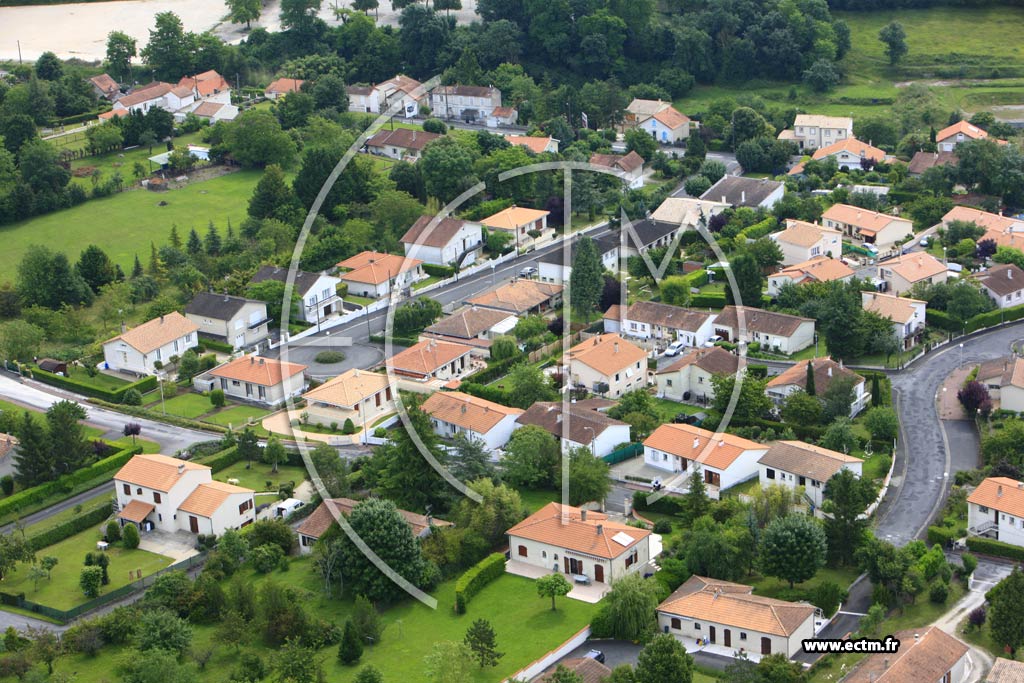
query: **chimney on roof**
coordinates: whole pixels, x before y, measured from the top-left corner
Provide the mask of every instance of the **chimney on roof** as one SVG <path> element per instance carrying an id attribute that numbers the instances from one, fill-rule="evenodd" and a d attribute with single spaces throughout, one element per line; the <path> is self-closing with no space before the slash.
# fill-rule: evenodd
<path id="1" fill-rule="evenodd" d="M 596 525 L 597 535 L 599 536 L 603 535 L 603 525 L 601 524 Z"/>
<path id="2" fill-rule="evenodd" d="M 560 412 L 556 417 L 556 424 L 560 424 L 563 420 L 563 416 Z"/>
<path id="3" fill-rule="evenodd" d="M 265 364 L 265 359 L 261 358 L 259 360 L 259 365 L 262 366 Z"/>
<path id="4" fill-rule="evenodd" d="M 1001 497 L 1003 492 L 1003 488 L 1000 484 L 997 488 L 997 497 Z"/>
<path id="5" fill-rule="evenodd" d="M 700 442 L 699 437 L 695 437 L 693 443 L 693 449 L 695 449 L 699 448 L 699 446 Z"/>
<path id="6" fill-rule="evenodd" d="M 741 204 L 745 203 L 745 190 L 741 190 Z"/>
<path id="7" fill-rule="evenodd" d="M 827 376 L 831 378 L 833 374 L 832 368 L 831 366 L 827 368 Z"/>
<path id="8" fill-rule="evenodd" d="M 177 471 L 179 475 L 183 474 L 185 470 L 185 464 L 183 463 L 179 463 L 177 467 Z"/>
<path id="9" fill-rule="evenodd" d="M 461 406 L 461 413 L 464 414 L 467 412 L 467 408 L 464 402 Z"/>
<path id="10" fill-rule="evenodd" d="M 581 509 L 580 517 L 581 521 L 586 522 L 587 520 L 587 510 L 585 509 Z"/>
<path id="11" fill-rule="evenodd" d="M 251 365 L 255 363 L 255 358 L 254 356 L 250 356 L 250 363 Z"/>
<path id="12" fill-rule="evenodd" d="M 615 342 L 614 343 L 614 353 L 616 353 L 616 355 L 619 351 L 619 345 L 617 341 Z"/>
<path id="13" fill-rule="evenodd" d="M 724 446 L 724 439 L 720 440 L 718 446 L 719 444 L 719 448 L 720 447 Z"/>
<path id="14" fill-rule="evenodd" d="M 160 318 L 160 324 L 163 324 L 165 315 L 161 315 Z"/>
<path id="15" fill-rule="evenodd" d="M 127 330 L 126 324 L 122 321 L 120 325 L 121 334 L 124 334 Z"/>
<path id="16" fill-rule="evenodd" d="M 726 203 L 726 195 L 722 195 L 721 200 L 721 201 L 723 204 Z"/>
<path id="17" fill-rule="evenodd" d="M 355 369 L 354 370 L 354 377 L 359 377 L 359 369 L 357 368 Z"/>

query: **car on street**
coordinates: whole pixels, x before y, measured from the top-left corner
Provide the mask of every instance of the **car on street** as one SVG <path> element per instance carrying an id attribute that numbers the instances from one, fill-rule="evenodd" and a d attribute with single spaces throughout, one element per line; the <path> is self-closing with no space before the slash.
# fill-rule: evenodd
<path id="1" fill-rule="evenodd" d="M 605 663 L 605 656 L 603 652 L 597 649 L 593 649 L 586 653 L 585 658 L 593 659 L 601 663 Z"/>
<path id="2" fill-rule="evenodd" d="M 520 277 L 525 278 L 531 278 L 537 275 L 538 271 L 536 267 L 528 266 L 521 269 L 520 273 Z"/>

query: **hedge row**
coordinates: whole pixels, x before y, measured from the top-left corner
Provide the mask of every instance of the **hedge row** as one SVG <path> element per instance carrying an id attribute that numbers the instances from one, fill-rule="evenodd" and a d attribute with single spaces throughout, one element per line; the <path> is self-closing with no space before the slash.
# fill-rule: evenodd
<path id="1" fill-rule="evenodd" d="M 28 543 L 32 550 L 37 552 L 79 533 L 91 527 L 99 525 L 110 517 L 113 508 L 109 502 L 97 508 L 79 515 L 67 521 L 57 525 L 41 533 L 28 538 Z"/>
<path id="2" fill-rule="evenodd" d="M 769 217 L 740 231 L 739 235 L 744 238 L 755 240 L 765 236 L 771 233 L 778 227 L 778 223 L 774 217 Z"/>
<path id="3" fill-rule="evenodd" d="M 466 607 L 473 597 L 487 585 L 503 575 L 505 570 L 505 557 L 503 553 L 493 553 L 479 562 L 464 573 L 457 579 L 455 589 L 455 600 L 454 609 L 457 614 L 465 613 Z"/>
<path id="4" fill-rule="evenodd" d="M 398 346 L 411 347 L 418 343 L 418 339 L 411 337 L 401 337 L 392 335 L 391 339 L 391 343 Z M 371 335 L 369 339 L 371 343 L 375 343 L 382 344 L 386 343 L 386 339 L 384 335 Z"/>
<path id="5" fill-rule="evenodd" d="M 1024 317 L 1024 305 L 1020 305 L 1000 310 L 998 309 L 977 315 L 969 319 L 966 323 L 966 330 L 968 333 L 976 331 L 980 329 L 997 325 L 1002 322 L 1007 322 L 1017 320 Z"/>
<path id="6" fill-rule="evenodd" d="M 423 269 L 428 275 L 443 278 L 447 278 L 452 277 L 455 273 L 454 267 L 428 263 L 425 263 L 421 265 Z"/>
<path id="7" fill-rule="evenodd" d="M 16 512 L 27 506 L 39 503 L 58 493 L 69 493 L 76 487 L 97 477 L 111 473 L 123 466 L 133 455 L 143 452 L 141 447 L 136 446 L 131 448 L 120 451 L 89 466 L 63 476 L 55 481 L 48 482 L 17 492 L 0 501 L 0 517 Z"/>
<path id="8" fill-rule="evenodd" d="M 471 382 L 486 385 L 508 374 L 512 367 L 523 362 L 524 358 L 520 356 L 489 363 L 487 367 L 464 378 L 463 382 Z"/>
<path id="9" fill-rule="evenodd" d="M 681 498 L 677 498 L 667 495 L 660 498 L 652 504 L 648 504 L 647 498 L 650 493 L 646 491 L 635 491 L 633 495 L 633 509 L 639 511 L 651 511 L 669 515 L 676 515 L 682 512 L 683 508 L 683 502 Z"/>
<path id="10" fill-rule="evenodd" d="M 114 410 L 129 415 L 146 418 L 183 428 L 222 433 L 226 433 L 230 431 L 227 427 L 211 423 L 202 422 L 168 414 L 164 414 L 158 410 L 152 410 L 138 406 L 130 406 L 111 402 L 95 398 L 90 398 L 89 403 Z"/>
<path id="11" fill-rule="evenodd" d="M 504 405 L 508 405 L 508 392 L 503 389 L 493 386 L 484 385 L 473 382 L 463 382 L 460 386 L 460 391 L 490 401 Z"/>
<path id="12" fill-rule="evenodd" d="M 722 309 L 726 304 L 726 297 L 724 293 L 718 292 L 703 292 L 692 297 L 690 301 L 690 306 L 694 308 L 711 308 Z"/>
<path id="13" fill-rule="evenodd" d="M 237 447 L 233 446 L 208 456 L 197 460 L 197 462 L 206 466 L 210 467 L 213 472 L 217 472 L 230 466 L 236 463 L 241 459 L 241 455 Z"/>
<path id="14" fill-rule="evenodd" d="M 1024 547 L 1022 547 L 986 538 L 972 536 L 967 538 L 966 544 L 971 551 L 977 553 L 1001 557 L 1017 561 L 1024 561 Z"/>
<path id="15" fill-rule="evenodd" d="M 71 378 L 45 371 L 33 366 L 31 370 L 33 378 L 48 384 L 69 390 L 82 395 L 114 403 L 121 403 L 126 392 L 132 389 L 136 389 L 141 393 L 145 393 L 157 387 L 158 381 L 156 376 L 148 376 L 114 390 L 103 389 Z"/>
<path id="16" fill-rule="evenodd" d="M 708 276 L 707 269 L 701 268 L 685 275 L 678 277 L 688 286 L 692 288 L 698 288 L 707 284 L 708 282 Z"/>
<path id="17" fill-rule="evenodd" d="M 942 526 L 929 526 L 927 530 L 927 542 L 929 547 L 937 544 L 943 547 L 947 547 L 952 542 L 958 538 L 958 530 L 950 527 Z"/>
<path id="18" fill-rule="evenodd" d="M 201 353 L 200 349 L 220 352 L 230 354 L 234 353 L 234 348 L 231 344 L 217 340 L 205 338 L 199 340 L 199 347 L 197 347 L 197 353 Z"/>

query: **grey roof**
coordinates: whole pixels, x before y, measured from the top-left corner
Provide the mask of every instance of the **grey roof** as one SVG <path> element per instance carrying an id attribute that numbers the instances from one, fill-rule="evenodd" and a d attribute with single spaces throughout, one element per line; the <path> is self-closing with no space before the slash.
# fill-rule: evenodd
<path id="1" fill-rule="evenodd" d="M 462 309 L 438 321 L 426 328 L 425 332 L 446 336 L 471 339 L 488 330 L 502 321 L 515 316 L 510 312 L 471 306 Z"/>
<path id="2" fill-rule="evenodd" d="M 626 423 L 607 416 L 603 413 L 570 403 L 568 412 L 570 416 L 568 439 L 579 444 L 588 444 L 602 434 L 609 427 L 626 425 Z M 559 402 L 539 402 L 533 404 L 515 421 L 522 425 L 532 425 L 542 428 L 558 438 L 563 437 L 563 404 Z"/>
<path id="3" fill-rule="evenodd" d="M 773 192 L 783 185 L 783 183 L 766 179 L 757 179 L 726 175 L 713 185 L 700 197 L 702 200 L 717 201 L 735 206 L 758 207 Z"/>
<path id="4" fill-rule="evenodd" d="M 648 218 L 637 222 L 632 222 L 632 228 L 644 246 L 649 245 L 654 243 L 660 239 L 673 234 L 680 229 L 680 225 L 654 220 Z M 627 242 L 631 247 L 635 247 L 632 238 L 628 237 Z"/>
<path id="5" fill-rule="evenodd" d="M 619 245 L 619 239 L 617 235 L 604 235 L 593 240 L 597 248 L 599 255 L 603 256 L 617 248 Z M 558 248 L 538 258 L 538 262 L 557 265 L 562 265 L 564 260 L 564 248 Z M 571 254 L 571 260 L 575 260 L 579 241 L 577 240 L 572 243 Z"/>
<path id="6" fill-rule="evenodd" d="M 992 267 L 987 270 L 977 274 L 975 279 L 998 296 L 1002 297 L 1024 288 L 1024 271 L 1014 264 L 1000 264 Z"/>
<path id="7" fill-rule="evenodd" d="M 195 296 L 185 309 L 185 313 L 218 320 L 230 320 L 248 303 L 265 304 L 261 301 L 211 292 L 202 292 Z"/>
<path id="8" fill-rule="evenodd" d="M 282 282 L 287 282 L 289 269 L 271 265 L 265 265 L 252 278 L 252 283 L 258 283 L 267 280 L 274 280 Z M 305 295 L 316 283 L 320 277 L 320 273 L 311 273 L 304 271 L 296 271 L 294 279 L 294 290 L 301 295 Z"/>

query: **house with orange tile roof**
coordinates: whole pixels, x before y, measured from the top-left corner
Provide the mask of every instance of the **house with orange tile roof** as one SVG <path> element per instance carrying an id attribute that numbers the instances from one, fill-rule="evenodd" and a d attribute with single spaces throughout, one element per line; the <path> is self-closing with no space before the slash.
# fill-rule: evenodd
<path id="1" fill-rule="evenodd" d="M 300 91 L 305 81 L 301 79 L 285 78 L 282 77 L 275 80 L 269 84 L 265 90 L 265 95 L 267 99 L 274 100 L 281 96 L 286 94 Z"/>
<path id="2" fill-rule="evenodd" d="M 782 265 L 789 266 L 804 262 L 818 256 L 830 256 L 834 258 L 840 258 L 842 254 L 842 233 L 834 229 L 803 221 L 788 219 L 784 230 L 770 234 L 770 238 L 777 243 L 783 254 Z"/>
<path id="3" fill-rule="evenodd" d="M 519 319 L 513 314 L 503 311 L 474 306 L 466 306 L 443 318 L 425 329 L 420 338 L 431 338 L 468 345 L 486 352 L 495 338 L 511 332 Z"/>
<path id="4" fill-rule="evenodd" d="M 155 82 L 136 88 L 114 102 L 112 109 L 98 118 L 105 120 L 115 116 L 123 116 L 136 111 L 144 113 L 155 107 L 164 109 L 173 113 L 196 102 L 196 98 L 192 89 L 186 86 L 175 86 L 169 83 L 159 82 Z"/>
<path id="5" fill-rule="evenodd" d="M 968 534 L 986 537 L 1019 546 L 1024 546 L 1024 482 L 1005 477 L 990 477 L 983 480 L 968 497 Z"/>
<path id="6" fill-rule="evenodd" d="M 230 104 L 231 87 L 224 77 L 214 70 L 210 70 L 191 76 L 183 76 L 176 86 L 190 88 L 197 100 L 213 101 Z"/>
<path id="7" fill-rule="evenodd" d="M 609 584 L 629 574 L 640 572 L 654 559 L 650 542 L 651 531 L 610 520 L 607 514 L 551 502 L 508 530 L 510 554 L 507 572 L 529 574 L 518 570 L 517 564 L 537 570 L 567 574 L 571 582 L 574 576 L 584 576 L 594 583 Z"/>
<path id="8" fill-rule="evenodd" d="M 168 364 L 171 357 L 179 357 L 187 350 L 198 346 L 198 325 L 176 311 L 134 327 L 103 343 L 105 369 L 140 375 L 151 375 L 158 373 L 155 363 Z"/>
<path id="9" fill-rule="evenodd" d="M 534 136 L 507 134 L 503 137 L 510 145 L 523 147 L 535 154 L 550 153 L 557 153 L 559 150 L 559 145 L 560 141 L 552 137 Z"/>
<path id="10" fill-rule="evenodd" d="M 735 375 L 740 365 L 740 357 L 718 346 L 707 348 L 696 348 L 670 365 L 656 372 L 657 397 L 677 401 L 685 401 L 706 402 L 714 399 L 714 389 L 711 379 L 718 375 Z"/>
<path id="11" fill-rule="evenodd" d="M 120 89 L 118 84 L 112 77 L 105 73 L 92 77 L 89 80 L 97 96 L 111 101 L 120 96 Z"/>
<path id="12" fill-rule="evenodd" d="M 631 128 L 642 127 L 647 122 L 656 114 L 672 106 L 672 103 L 666 101 L 634 98 L 626 108 L 624 112 L 623 123 L 623 128 Z"/>
<path id="13" fill-rule="evenodd" d="M 799 441 L 778 441 L 772 443 L 766 454 L 759 459 L 759 483 L 764 488 L 774 485 L 781 485 L 791 489 L 801 490 L 804 497 L 817 512 L 821 509 L 825 485 L 835 474 L 845 469 L 851 471 L 859 478 L 862 474 L 862 460 L 853 456 Z"/>
<path id="14" fill-rule="evenodd" d="M 352 295 L 377 299 L 390 295 L 393 288 L 404 290 L 426 277 L 422 267 L 423 261 L 418 259 L 372 251 L 364 251 L 337 264 L 339 271 L 338 278 L 348 285 L 348 293 Z"/>
<path id="15" fill-rule="evenodd" d="M 939 225 L 944 228 L 948 228 L 950 224 L 956 221 L 972 223 L 984 229 L 988 232 L 1002 233 L 1017 232 L 1024 232 L 1024 221 L 1010 216 L 1006 216 L 966 206 L 955 206 L 944 215 Z"/>
<path id="16" fill-rule="evenodd" d="M 381 418 L 395 412 L 394 396 L 395 392 L 391 381 L 385 373 L 373 372 L 357 369 L 351 369 L 315 388 L 308 391 L 302 396 L 307 402 L 305 411 L 309 416 L 310 421 L 325 426 L 335 423 L 342 425 L 346 419 L 352 419 L 356 427 L 370 426 Z"/>
<path id="17" fill-rule="evenodd" d="M 658 630 L 671 634 L 688 644 L 698 640 L 744 654 L 754 661 L 771 654 L 782 654 L 789 659 L 802 651 L 802 640 L 815 637 L 815 617 L 819 611 L 815 606 L 805 602 L 795 603 L 753 595 L 751 586 L 693 575 L 657 607 Z"/>
<path id="18" fill-rule="evenodd" d="M 630 391 L 646 388 L 647 384 L 647 351 L 625 340 L 618 333 L 599 335 L 583 341 L 569 349 L 567 361 L 568 372 L 573 385 L 606 397 L 617 398 Z"/>
<path id="19" fill-rule="evenodd" d="M 576 675 L 581 683 L 603 683 L 608 680 L 612 673 L 611 668 L 591 657 L 571 657 L 561 660 L 553 665 L 532 681 L 532 683 L 552 683 L 555 679 L 555 673 L 560 666 Z"/>
<path id="20" fill-rule="evenodd" d="M 793 127 L 779 133 L 778 139 L 795 141 L 801 150 L 806 149 L 818 149 L 823 148 L 845 139 L 853 137 L 853 119 L 849 117 L 838 117 L 810 114 L 798 114 L 795 118 Z"/>
<path id="21" fill-rule="evenodd" d="M 878 280 L 886 284 L 884 291 L 899 295 L 908 291 L 917 283 L 938 284 L 946 282 L 949 276 L 949 271 L 945 263 L 926 252 L 914 252 L 878 263 Z"/>
<path id="22" fill-rule="evenodd" d="M 758 476 L 758 460 L 767 452 L 768 446 L 727 433 L 716 433 L 691 425 L 670 423 L 659 426 L 644 442 L 644 460 L 646 464 L 669 473 L 679 475 L 678 480 L 667 484 L 670 491 L 686 491 L 686 479 L 695 469 L 701 472 L 710 496 L 717 498 L 721 491 Z"/>
<path id="23" fill-rule="evenodd" d="M 370 101 L 370 110 L 374 113 L 386 112 L 397 103 L 397 114 L 406 118 L 414 118 L 419 112 L 421 103 L 429 104 L 427 93 L 421 90 L 422 84 L 413 78 L 401 74 L 372 86 Z"/>
<path id="24" fill-rule="evenodd" d="M 920 300 L 873 291 L 862 291 L 862 309 L 877 314 L 892 321 L 894 336 L 899 339 L 904 350 L 911 348 L 922 340 L 926 322 L 926 302 Z"/>
<path id="25" fill-rule="evenodd" d="M 406 232 L 400 240 L 406 255 L 433 264 L 444 266 L 458 265 L 459 269 L 473 265 L 482 251 L 483 241 L 481 223 L 449 217 L 438 220 L 432 216 L 421 216 Z"/>
<path id="26" fill-rule="evenodd" d="M 356 506 L 362 501 L 349 498 L 327 498 L 295 529 L 299 539 L 299 553 L 306 554 L 311 552 L 317 540 L 343 516 L 348 517 Z M 405 520 L 415 538 L 421 539 L 429 536 L 433 529 L 453 526 L 452 523 L 426 515 L 399 509 L 397 511 Z"/>
<path id="27" fill-rule="evenodd" d="M 471 355 L 474 347 L 461 344 L 431 339 L 426 339 L 394 355 L 385 361 L 386 368 L 401 378 L 417 382 L 436 380 L 446 381 L 463 377 L 471 368 Z"/>
<path id="28" fill-rule="evenodd" d="M 547 226 L 549 211 L 512 206 L 479 221 L 490 231 L 498 231 L 510 235 L 518 252 L 531 250 L 540 242 L 551 238 L 555 232 Z"/>
<path id="29" fill-rule="evenodd" d="M 422 405 L 421 409 L 429 415 L 435 432 L 445 438 L 453 438 L 460 434 L 471 440 L 479 440 L 490 451 L 495 451 L 504 447 L 518 425 L 516 420 L 525 411 L 515 408 L 511 408 L 471 395 L 455 391 L 441 391 L 433 393 Z"/>
<path id="30" fill-rule="evenodd" d="M 1013 355 L 1008 357 L 996 358 L 982 362 L 977 367 L 976 379 L 987 387 L 990 399 L 994 402 L 996 408 L 1000 408 L 1016 412 L 1024 412 L 1024 358 Z"/>
<path id="31" fill-rule="evenodd" d="M 852 239 L 872 245 L 879 250 L 886 251 L 913 235 L 913 223 L 908 219 L 844 204 L 835 204 L 823 213 L 821 221 L 825 227 L 839 231 Z"/>
<path id="32" fill-rule="evenodd" d="M 982 683 L 1024 683 L 1024 662 L 1010 660 L 1003 657 L 997 657 L 992 667 L 987 676 Z"/>
<path id="33" fill-rule="evenodd" d="M 936 135 L 935 141 L 939 152 L 953 152 L 958 144 L 975 140 L 980 140 L 988 138 L 988 133 L 984 130 L 972 124 L 967 121 L 961 120 L 939 131 Z"/>
<path id="34" fill-rule="evenodd" d="M 117 519 L 122 527 L 129 523 L 134 524 L 142 531 L 158 530 L 168 532 L 185 531 L 195 534 L 220 534 L 229 529 L 239 529 L 255 521 L 254 490 L 212 480 L 211 467 L 159 454 L 134 455 L 114 476 Z"/>
<path id="35" fill-rule="evenodd" d="M 306 365 L 251 355 L 243 355 L 196 376 L 193 380 L 193 385 L 200 391 L 220 389 L 229 397 L 242 401 L 269 406 L 274 406 L 284 402 L 287 398 L 301 395 L 307 386 Z"/>
<path id="36" fill-rule="evenodd" d="M 639 124 L 638 128 L 648 133 L 662 144 L 674 144 L 684 141 L 689 137 L 691 129 L 691 120 L 672 106 L 668 106 L 654 113 L 646 122 Z"/>
<path id="37" fill-rule="evenodd" d="M 590 157 L 589 164 L 609 169 L 619 174 L 627 184 L 630 189 L 638 189 L 644 186 L 644 159 L 633 150 L 625 155 L 607 154 L 595 154 Z"/>
<path id="38" fill-rule="evenodd" d="M 561 302 L 564 288 L 561 284 L 546 283 L 528 279 L 518 279 L 501 286 L 470 299 L 466 303 L 473 306 L 503 311 L 517 316 L 538 313 L 557 307 Z"/>
<path id="39" fill-rule="evenodd" d="M 872 165 L 885 161 L 887 156 L 883 150 L 852 137 L 838 141 L 815 151 L 811 158 L 818 161 L 830 158 L 835 160 L 840 170 L 860 169 L 864 168 L 865 163 Z"/>
<path id="40" fill-rule="evenodd" d="M 924 628 L 904 630 L 891 634 L 899 645 L 897 652 L 878 652 L 867 655 L 847 675 L 840 679 L 840 683 L 953 683 L 971 680 L 981 680 L 980 672 L 977 678 L 971 676 L 972 669 L 981 665 L 978 661 L 971 663 L 969 646 L 957 638 L 947 633 L 937 626 L 933 625 Z"/>
<path id="41" fill-rule="evenodd" d="M 778 295 L 784 285 L 798 285 L 811 282 L 850 281 L 854 276 L 856 272 L 840 259 L 818 255 L 807 261 L 786 267 L 768 277 L 768 294 L 773 297 Z"/>
<path id="42" fill-rule="evenodd" d="M 780 374 L 771 378 L 766 385 L 765 393 L 777 407 L 781 407 L 792 393 L 806 389 L 808 369 L 809 365 L 814 376 L 815 395 L 823 396 L 834 382 L 843 379 L 853 382 L 854 397 L 850 407 L 850 418 L 854 417 L 864 409 L 872 395 L 865 390 L 866 383 L 863 377 L 848 369 L 840 362 L 825 357 L 799 361 Z"/>

